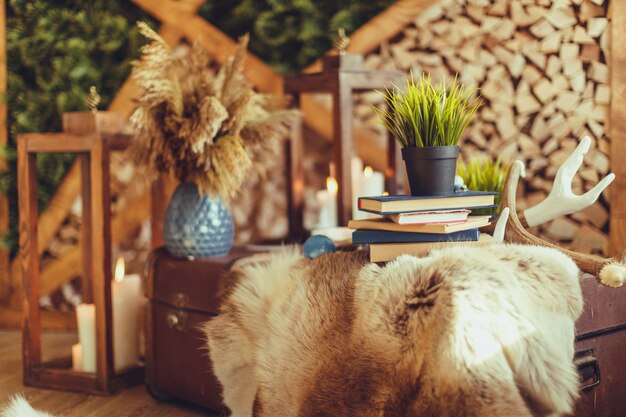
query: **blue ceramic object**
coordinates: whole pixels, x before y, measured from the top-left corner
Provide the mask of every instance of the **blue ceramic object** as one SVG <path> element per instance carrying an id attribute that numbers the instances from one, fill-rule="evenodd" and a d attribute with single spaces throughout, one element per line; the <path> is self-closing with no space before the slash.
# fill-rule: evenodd
<path id="1" fill-rule="evenodd" d="M 304 246 L 304 255 L 309 259 L 314 259 L 326 253 L 332 253 L 336 251 L 336 247 L 334 243 L 331 239 L 326 236 L 322 235 L 315 235 L 310 237 L 305 241 Z"/>
<path id="2" fill-rule="evenodd" d="M 183 258 L 202 258 L 226 255 L 232 247 L 234 235 L 234 227 L 230 212 L 220 199 L 201 195 L 196 185 L 189 183 L 182 183 L 176 189 L 168 206 L 164 223 L 163 237 L 169 253 L 176 257 Z"/>

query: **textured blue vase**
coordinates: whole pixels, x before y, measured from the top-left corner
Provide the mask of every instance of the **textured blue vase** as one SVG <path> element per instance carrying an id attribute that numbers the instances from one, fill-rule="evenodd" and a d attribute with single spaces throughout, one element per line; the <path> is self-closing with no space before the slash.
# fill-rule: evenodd
<path id="1" fill-rule="evenodd" d="M 213 198 L 200 194 L 196 185 L 188 183 L 182 183 L 176 189 L 168 206 L 164 223 L 163 237 L 169 253 L 176 257 L 185 258 L 191 257 L 202 258 L 226 255 L 232 247 L 234 235 L 234 228 L 232 218 L 228 209 L 219 198 Z"/>

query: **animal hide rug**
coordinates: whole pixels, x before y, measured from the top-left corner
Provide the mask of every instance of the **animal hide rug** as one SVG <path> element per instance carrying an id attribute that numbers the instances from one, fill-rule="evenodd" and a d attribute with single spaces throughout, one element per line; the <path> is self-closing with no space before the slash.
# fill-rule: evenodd
<path id="1" fill-rule="evenodd" d="M 250 262 L 232 271 L 228 277 L 220 315 L 206 324 L 208 346 L 216 375 L 223 386 L 223 399 L 235 417 L 497 417 L 562 416 L 572 411 L 579 381 L 573 361 L 574 323 L 583 308 L 578 269 L 572 260 L 556 250 L 531 246 L 497 245 L 486 247 L 459 247 L 443 249 L 423 258 L 402 256 L 384 265 L 370 264 L 364 251 L 328 254 L 309 261 L 294 251 L 278 255 L 265 262 Z"/>

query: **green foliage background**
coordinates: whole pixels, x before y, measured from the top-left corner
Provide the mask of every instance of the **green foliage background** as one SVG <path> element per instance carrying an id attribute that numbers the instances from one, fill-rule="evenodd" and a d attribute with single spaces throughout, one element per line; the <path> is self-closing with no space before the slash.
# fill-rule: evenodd
<path id="1" fill-rule="evenodd" d="M 391 4 L 394 0 L 225 0 L 221 1 L 208 1 L 200 8 L 200 14 L 232 37 L 237 37 L 247 32 L 251 34 L 250 50 L 261 58 L 279 72 L 285 74 L 297 72 L 310 64 L 330 49 L 338 28 L 343 27 L 349 35 Z"/>
<path id="2" fill-rule="evenodd" d="M 7 84 L 9 147 L 3 151 L 9 160 L 9 171 L 0 175 L 0 186 L 2 191 L 9 196 L 11 232 L 3 240 L 15 252 L 17 237 L 17 206 L 15 144 L 17 134 L 29 132 L 53 132 L 61 130 L 61 113 L 84 109 L 83 101 L 89 86 L 96 85 L 103 99 L 100 108 L 106 108 L 129 73 L 131 60 L 137 57 L 141 39 L 134 26 L 135 20 L 147 18 L 129 1 L 94 0 L 54 1 L 46 0 L 9 0 L 7 6 Z M 38 197 L 40 213 L 44 208 L 75 157 L 67 154 L 42 154 L 37 159 L 38 183 Z"/>
<path id="3" fill-rule="evenodd" d="M 135 28 L 135 22 L 140 19 L 155 23 L 128 0 L 9 0 L 7 6 L 8 120 L 9 146 L 2 151 L 9 161 L 9 171 L 0 174 L 0 191 L 8 195 L 10 200 L 11 231 L 3 241 L 15 252 L 17 239 L 17 208 L 15 142 L 16 134 L 28 132 L 52 132 L 61 130 L 61 116 L 63 112 L 84 109 L 83 100 L 89 86 L 96 85 L 103 99 L 100 108 L 106 108 L 129 73 L 132 60 L 138 56 L 139 47 L 143 41 Z M 344 27 L 349 34 L 393 2 L 393 0 L 209 0 L 201 7 L 200 14 L 233 38 L 251 32 L 250 50 L 281 73 L 293 73 L 307 66 L 329 49 L 338 27 Z M 39 183 L 38 194 L 40 212 L 44 209 L 73 160 L 71 155 L 47 154 L 38 158 L 37 166 Z"/>

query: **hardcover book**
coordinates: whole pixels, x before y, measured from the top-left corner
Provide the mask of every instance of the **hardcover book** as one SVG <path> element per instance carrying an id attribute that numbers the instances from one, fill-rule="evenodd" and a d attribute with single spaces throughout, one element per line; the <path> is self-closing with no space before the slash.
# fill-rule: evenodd
<path id="1" fill-rule="evenodd" d="M 460 209 L 473 209 L 494 207 L 494 204 L 496 192 L 466 191 L 440 196 L 409 196 L 405 195 L 395 196 L 361 197 L 358 200 L 358 209 L 382 215 L 426 211 Z"/>
<path id="2" fill-rule="evenodd" d="M 401 225 L 408 224 L 417 224 L 440 223 L 462 222 L 466 220 L 471 212 L 471 210 L 464 209 L 466 210 L 456 210 L 434 211 L 407 213 L 389 215 L 389 218 L 394 222 Z"/>
<path id="3" fill-rule="evenodd" d="M 411 255 L 420 257 L 428 255 L 432 250 L 441 249 L 447 247 L 459 245 L 485 245 L 495 243 L 495 239 L 490 235 L 482 233 L 478 241 L 450 242 L 434 242 L 412 243 L 397 243 L 375 244 L 370 244 L 370 262 L 384 262 L 392 260 L 401 255 Z"/>
<path id="4" fill-rule="evenodd" d="M 444 234 L 422 233 L 372 230 L 355 230 L 352 235 L 352 242 L 355 244 L 393 243 L 435 242 L 473 241 L 478 240 L 480 233 L 477 228 Z"/>
<path id="5" fill-rule="evenodd" d="M 384 218 L 380 219 L 351 220 L 348 224 L 348 228 L 355 229 L 378 230 L 387 231 L 438 234 L 448 234 L 454 232 L 483 227 L 490 223 L 490 216 L 470 216 L 465 222 L 443 223 L 417 224 L 411 224 L 401 225 Z"/>

